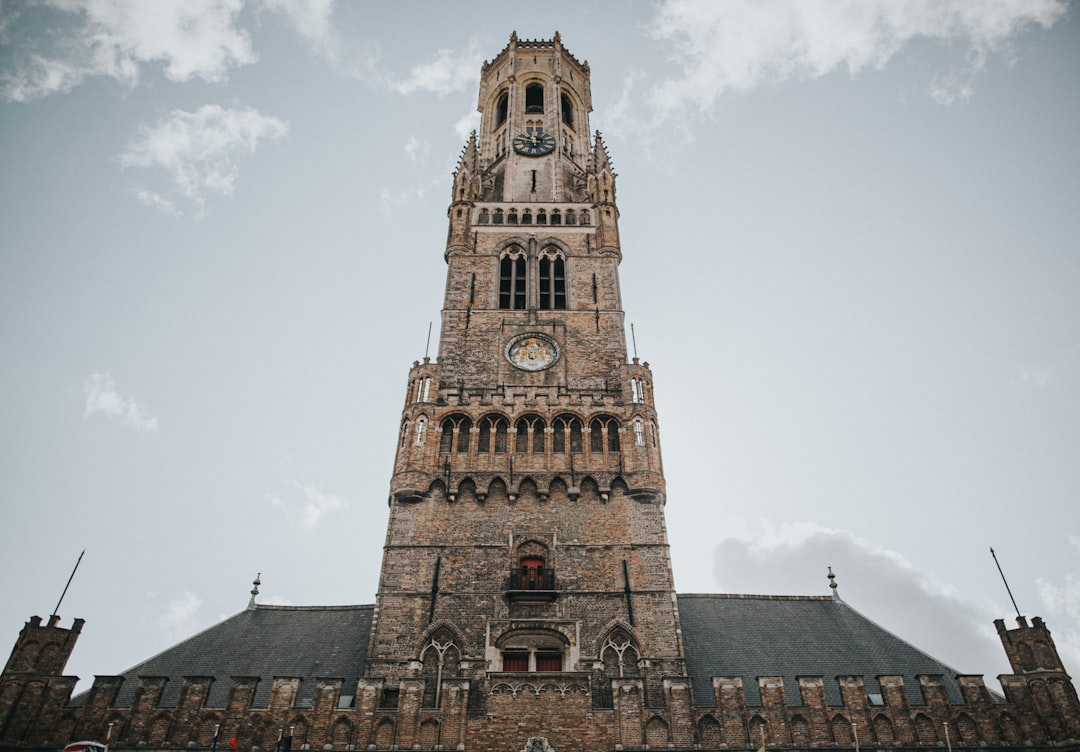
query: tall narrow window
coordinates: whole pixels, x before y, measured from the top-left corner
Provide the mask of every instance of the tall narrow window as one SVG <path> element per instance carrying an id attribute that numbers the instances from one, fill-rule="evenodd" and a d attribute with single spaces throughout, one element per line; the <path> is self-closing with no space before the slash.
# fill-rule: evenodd
<path id="1" fill-rule="evenodd" d="M 496 128 L 506 122 L 508 114 L 508 92 L 503 92 L 499 98 L 496 107 Z"/>
<path id="2" fill-rule="evenodd" d="M 641 419 L 635 419 L 634 423 L 635 443 L 639 446 L 643 446 L 645 442 L 644 437 L 643 423 L 642 423 Z"/>
<path id="3" fill-rule="evenodd" d="M 566 290 L 564 261 L 561 256 L 546 253 L 540 257 L 540 308 L 546 310 L 559 310 L 566 309 Z"/>
<path id="4" fill-rule="evenodd" d="M 416 427 L 416 434 L 415 445 L 419 446 L 423 445 L 426 428 L 426 419 L 423 417 L 419 417 Z"/>
<path id="5" fill-rule="evenodd" d="M 606 452 L 614 453 L 620 451 L 619 434 L 619 423 L 614 417 L 604 415 L 594 418 L 590 424 L 590 451 L 596 454 Z"/>
<path id="6" fill-rule="evenodd" d="M 573 116 L 573 106 L 571 100 L 566 94 L 562 94 L 560 98 L 561 104 L 563 122 L 568 126 L 572 128 L 574 127 Z"/>
<path id="7" fill-rule="evenodd" d="M 543 86 L 537 83 L 527 85 L 525 92 L 525 109 L 526 113 L 544 113 L 544 93 Z"/>
<path id="8" fill-rule="evenodd" d="M 489 453 L 493 451 L 497 453 L 505 453 L 507 449 L 507 438 L 508 422 L 504 417 L 495 415 L 483 417 L 478 426 L 479 430 L 477 449 L 478 453 Z"/>
<path id="9" fill-rule="evenodd" d="M 523 253 L 516 251 L 503 256 L 500 262 L 500 280 L 499 309 L 523 310 L 526 306 L 526 261 Z"/>
<path id="10" fill-rule="evenodd" d="M 440 427 L 441 432 L 439 453 L 447 454 L 452 452 L 465 453 L 469 451 L 472 422 L 466 415 L 454 414 L 443 420 Z"/>
<path id="11" fill-rule="evenodd" d="M 643 393 L 643 384 L 641 379 L 633 378 L 630 381 L 632 393 L 632 402 L 636 403 L 640 403 L 644 402 Z"/>

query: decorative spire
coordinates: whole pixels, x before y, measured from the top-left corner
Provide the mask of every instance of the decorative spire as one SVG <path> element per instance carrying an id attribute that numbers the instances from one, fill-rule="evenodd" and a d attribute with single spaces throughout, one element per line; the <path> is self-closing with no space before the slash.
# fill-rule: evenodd
<path id="1" fill-rule="evenodd" d="M 258 573 L 253 583 L 253 587 L 251 591 L 251 597 L 248 606 L 248 610 L 254 610 L 256 607 L 256 597 L 259 593 L 259 587 L 261 584 L 261 572 Z"/>
<path id="2" fill-rule="evenodd" d="M 830 565 L 828 571 L 829 586 L 832 592 L 832 598 L 835 600 L 840 600 L 838 592 L 838 586 L 836 582 L 836 576 L 833 572 Z"/>

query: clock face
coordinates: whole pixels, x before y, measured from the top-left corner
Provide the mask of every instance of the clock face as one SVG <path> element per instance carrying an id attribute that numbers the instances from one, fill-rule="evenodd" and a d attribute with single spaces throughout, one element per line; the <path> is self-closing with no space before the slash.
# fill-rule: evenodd
<path id="1" fill-rule="evenodd" d="M 528 127 L 525 133 L 514 137 L 513 146 L 517 153 L 527 156 L 539 156 L 547 154 L 554 150 L 556 143 L 554 136 L 545 132 L 539 127 Z"/>
<path id="2" fill-rule="evenodd" d="M 508 345 L 506 351 L 506 357 L 513 366 L 522 370 L 535 372 L 546 369 L 555 363 L 559 355 L 558 347 L 555 342 L 541 334 L 531 333 L 514 338 Z"/>

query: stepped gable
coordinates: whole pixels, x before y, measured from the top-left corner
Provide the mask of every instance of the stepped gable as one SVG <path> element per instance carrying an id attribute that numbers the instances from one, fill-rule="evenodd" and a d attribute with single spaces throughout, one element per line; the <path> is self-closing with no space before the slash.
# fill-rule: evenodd
<path id="1" fill-rule="evenodd" d="M 176 707 L 185 676 L 207 676 L 213 678 L 206 706 L 225 707 L 233 676 L 259 677 L 253 707 L 267 707 L 275 676 L 301 678 L 296 707 L 310 707 L 317 677 L 336 677 L 344 679 L 344 688 L 355 688 L 362 673 L 374 606 L 342 606 L 296 607 L 260 605 L 237 614 L 122 673 L 124 680 L 115 707 L 131 707 L 141 676 L 168 677 L 160 707 Z M 85 698 L 83 693 L 75 702 Z"/>
<path id="2" fill-rule="evenodd" d="M 842 601 L 828 596 L 778 596 L 719 594 L 679 594 L 678 601 L 688 671 L 693 681 L 695 703 L 702 707 L 716 705 L 712 682 L 712 676 L 742 676 L 746 706 L 761 705 L 758 676 L 782 676 L 788 706 L 803 706 L 797 677 L 822 676 L 828 705 L 844 705 L 836 676 L 862 676 L 868 694 L 881 694 L 877 676 L 903 676 L 906 696 L 911 705 L 926 705 L 920 689 L 918 675 L 941 675 L 950 703 L 964 704 L 956 677 L 959 672 L 928 655 L 868 619 Z"/>

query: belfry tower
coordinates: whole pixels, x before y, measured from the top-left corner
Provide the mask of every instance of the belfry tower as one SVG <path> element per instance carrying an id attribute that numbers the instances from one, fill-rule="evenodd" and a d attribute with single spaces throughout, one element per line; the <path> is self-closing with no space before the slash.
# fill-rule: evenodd
<path id="1" fill-rule="evenodd" d="M 561 721 L 581 724 L 594 711 L 620 702 L 618 686 L 640 706 L 663 707 L 673 679 L 686 676 L 664 518 L 665 489 L 649 365 L 628 359 L 618 272 L 621 259 L 614 173 L 600 135 L 589 135 L 590 67 L 571 56 L 556 34 L 552 41 L 522 41 L 513 35 L 507 48 L 483 67 L 478 109 L 483 114 L 480 135 L 472 134 L 455 171 L 445 259 L 448 267 L 438 360 L 414 364 L 409 377 L 391 488 L 389 525 L 365 673 L 385 700 L 445 709 L 452 693 L 489 718 L 483 734 L 542 734 L 543 712 L 518 705 L 556 700 L 580 706 Z M 615 744 L 608 729 L 596 743 Z"/>

